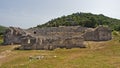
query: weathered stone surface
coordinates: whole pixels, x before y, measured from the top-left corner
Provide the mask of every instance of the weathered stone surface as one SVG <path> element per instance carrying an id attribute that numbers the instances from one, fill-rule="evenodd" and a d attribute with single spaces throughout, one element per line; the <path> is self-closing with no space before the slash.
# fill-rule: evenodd
<path id="1" fill-rule="evenodd" d="M 56 48 L 73 48 L 77 47 L 81 48 L 85 47 L 84 42 L 85 41 L 103 41 L 110 40 L 112 38 L 111 34 L 111 30 L 107 27 L 100 26 L 94 29 L 92 28 L 87 28 L 79 26 L 69 26 L 67 27 L 57 27 L 41 28 L 33 28 L 25 30 L 18 28 L 14 27 L 10 27 L 6 32 L 4 35 L 4 44 L 21 44 L 21 47 L 18 49 L 34 49 L 38 50 L 36 49 L 45 50 L 52 50 Z"/>
<path id="2" fill-rule="evenodd" d="M 72 48 L 73 48 L 77 47 L 82 48 L 86 46 L 83 44 L 84 39 L 80 36 L 74 37 L 69 37 L 63 38 L 61 37 L 57 38 L 59 37 L 54 38 L 50 37 L 37 37 L 27 36 L 23 38 L 22 41 L 21 45 L 23 45 L 19 48 L 22 49 L 33 49 L 48 50 L 52 50 L 58 48 L 69 48 L 67 49 Z"/>
<path id="3" fill-rule="evenodd" d="M 87 29 L 83 35 L 85 41 L 105 41 L 113 39 L 112 38 L 111 34 L 111 30 L 107 27 L 100 26 L 94 29 Z"/>
<path id="4" fill-rule="evenodd" d="M 20 38 L 26 34 L 23 29 L 18 28 L 14 27 L 11 27 L 7 29 L 4 35 L 4 44 L 8 45 L 13 44 L 20 44 L 21 42 Z"/>

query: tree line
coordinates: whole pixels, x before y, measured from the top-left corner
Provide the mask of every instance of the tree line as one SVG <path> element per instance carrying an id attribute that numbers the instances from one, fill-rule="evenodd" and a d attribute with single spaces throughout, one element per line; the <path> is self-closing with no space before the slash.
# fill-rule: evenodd
<path id="1" fill-rule="evenodd" d="M 53 19 L 49 21 L 44 24 L 40 25 L 38 25 L 36 26 L 40 28 L 45 27 L 52 27 L 67 26 L 80 26 L 94 28 L 100 25 L 108 26 L 109 27 L 113 30 L 120 31 L 120 20 L 112 18 L 105 16 L 102 14 L 97 15 L 97 14 L 88 13 L 76 12 L 78 13 L 74 13 L 70 15 L 59 17 L 55 19 Z"/>

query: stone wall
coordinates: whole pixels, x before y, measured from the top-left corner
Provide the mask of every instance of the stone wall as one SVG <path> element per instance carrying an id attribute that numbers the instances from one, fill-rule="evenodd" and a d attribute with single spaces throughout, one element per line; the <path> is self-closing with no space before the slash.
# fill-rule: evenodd
<path id="1" fill-rule="evenodd" d="M 70 26 L 66 27 L 57 27 L 41 28 L 33 28 L 25 30 L 18 28 L 14 27 L 10 27 L 8 30 L 7 29 L 4 35 L 4 44 L 21 44 L 20 50 L 21 49 L 40 49 L 40 50 L 42 49 L 49 50 L 47 49 L 51 50 L 57 48 L 68 48 L 81 47 L 85 47 L 84 42 L 85 41 L 102 41 L 111 40 L 112 38 L 111 34 L 111 30 L 107 27 L 100 26 L 94 29 L 92 28 L 87 28 L 79 26 Z"/>
<path id="2" fill-rule="evenodd" d="M 53 27 L 39 28 L 32 28 L 27 30 L 27 32 L 28 32 L 33 35 L 39 36 L 40 35 L 44 36 L 49 35 L 57 35 L 55 34 L 59 35 L 60 34 L 61 36 L 62 32 L 64 34 L 73 34 L 74 33 L 75 34 L 79 32 L 80 34 L 80 32 L 84 32 L 87 28 L 79 26 L 69 26 L 65 27 Z"/>
<path id="3" fill-rule="evenodd" d="M 61 37 L 57 38 L 59 37 L 52 38 L 54 37 L 37 37 L 27 36 L 23 38 L 21 43 L 22 47 L 21 45 L 20 49 L 34 49 L 38 50 L 36 49 L 43 50 L 52 50 L 58 48 L 69 48 L 67 49 L 72 48 L 77 48 L 75 47 L 79 48 L 82 48 L 86 46 L 83 44 L 84 40 L 81 36 L 73 37 L 69 37 L 63 38 Z"/>
<path id="4" fill-rule="evenodd" d="M 100 26 L 96 28 L 91 30 L 88 29 L 88 32 L 86 29 L 86 31 L 83 35 L 85 41 L 104 41 L 111 40 L 112 39 L 111 30 L 107 27 Z"/>
<path id="5" fill-rule="evenodd" d="M 8 45 L 13 44 L 20 44 L 21 42 L 20 38 L 24 35 L 25 35 L 25 33 L 22 29 L 14 27 L 9 27 L 11 28 L 8 28 L 4 34 L 4 44 Z"/>

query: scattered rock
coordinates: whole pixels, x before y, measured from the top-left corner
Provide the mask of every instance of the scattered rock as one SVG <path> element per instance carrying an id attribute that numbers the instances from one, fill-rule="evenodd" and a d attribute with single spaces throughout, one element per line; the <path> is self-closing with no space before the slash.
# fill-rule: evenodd
<path id="1" fill-rule="evenodd" d="M 29 56 L 30 61 L 33 60 L 38 60 L 51 58 L 56 58 L 58 56 L 54 55 L 39 55 L 37 56 Z"/>
<path id="2" fill-rule="evenodd" d="M 35 59 L 40 60 L 46 57 L 44 55 L 40 55 L 38 56 L 30 56 L 29 58 L 30 60 Z"/>

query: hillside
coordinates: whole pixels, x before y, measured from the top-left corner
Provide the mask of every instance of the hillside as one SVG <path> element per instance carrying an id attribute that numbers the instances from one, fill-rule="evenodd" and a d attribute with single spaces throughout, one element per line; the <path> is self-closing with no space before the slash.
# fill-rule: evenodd
<path id="1" fill-rule="evenodd" d="M 98 15 L 90 13 L 73 13 L 73 14 L 65 16 L 59 17 L 55 19 L 53 19 L 44 24 L 40 25 L 38 25 L 36 26 L 41 28 L 42 27 L 51 27 L 66 26 L 77 26 L 78 25 L 86 27 L 92 27 L 93 28 L 99 26 L 97 25 L 102 25 L 109 26 L 112 30 L 116 30 L 119 31 L 120 29 L 120 20 L 108 17 L 101 14 Z"/>

